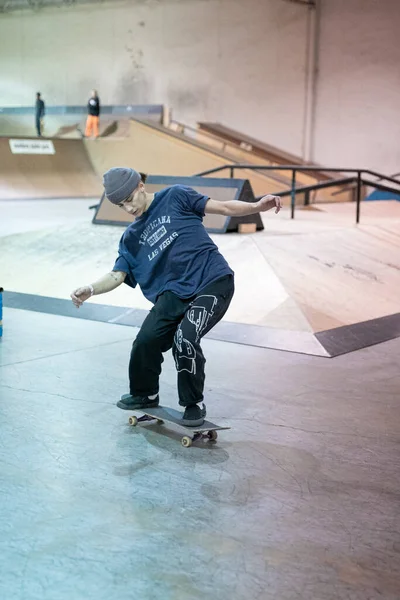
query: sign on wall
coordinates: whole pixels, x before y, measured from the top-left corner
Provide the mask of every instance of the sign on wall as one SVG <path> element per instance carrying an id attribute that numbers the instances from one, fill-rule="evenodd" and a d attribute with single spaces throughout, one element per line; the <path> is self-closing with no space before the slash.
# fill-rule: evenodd
<path id="1" fill-rule="evenodd" d="M 43 140 L 21 139 L 10 139 L 9 143 L 12 154 L 43 154 L 50 155 L 55 154 L 55 149 L 52 140 Z"/>

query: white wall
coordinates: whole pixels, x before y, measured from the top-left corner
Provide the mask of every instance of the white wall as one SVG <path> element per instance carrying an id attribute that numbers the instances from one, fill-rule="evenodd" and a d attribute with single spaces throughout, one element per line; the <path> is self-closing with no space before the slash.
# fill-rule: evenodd
<path id="1" fill-rule="evenodd" d="M 219 121 L 299 156 L 310 142 L 305 128 L 306 90 L 307 8 L 282 0 L 134 0 L 122 2 L 116 0 L 105 4 L 21 12 L 0 15 L 0 105 L 31 105 L 39 88 L 48 104 L 85 104 L 90 88 L 98 87 L 102 103 L 163 103 L 172 107 L 174 118 L 191 125 L 200 120 Z M 316 100 L 315 127 L 311 137 L 312 159 L 328 166 L 357 166 L 373 168 L 389 174 L 400 170 L 400 0 L 321 0 L 320 66 Z"/>
<path id="2" fill-rule="evenodd" d="M 29 11 L 0 16 L 0 70 L 1 76 L 0 105 L 30 105 L 35 91 L 39 88 L 48 104 L 85 104 L 90 88 L 97 87 L 103 103 L 163 103 L 172 107 L 174 118 L 190 124 L 202 120 L 220 121 L 295 154 L 301 154 L 303 134 L 306 34 L 306 12 L 303 7 L 278 0 L 135 0 L 128 2 L 116 2 L 96 6 L 43 10 L 35 14 Z"/>
<path id="3" fill-rule="evenodd" d="M 316 114 L 314 156 L 319 162 L 328 166 L 368 167 L 389 174 L 400 172 L 400 0 L 322 0 L 320 51 L 320 71 L 318 83 L 317 108 Z"/>

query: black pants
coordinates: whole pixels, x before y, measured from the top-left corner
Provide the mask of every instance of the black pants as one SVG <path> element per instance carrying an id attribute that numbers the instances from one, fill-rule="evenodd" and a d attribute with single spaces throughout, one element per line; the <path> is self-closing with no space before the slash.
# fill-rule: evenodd
<path id="1" fill-rule="evenodd" d="M 172 348 L 174 358 L 178 374 L 178 385 L 179 405 L 188 406 L 202 401 L 205 377 L 204 367 L 206 362 L 199 341 L 223 316 L 228 308 L 234 293 L 234 279 L 232 275 L 227 275 L 208 285 L 195 296 L 188 299 L 182 299 L 173 293 L 168 291 L 160 295 L 144 322 L 133 344 L 129 366 L 130 394 L 134 396 L 145 396 L 157 394 L 159 390 L 159 377 L 163 360 L 162 354 Z"/>
<path id="2" fill-rule="evenodd" d="M 41 117 L 38 115 L 36 115 L 35 120 L 36 124 L 37 134 L 40 138 L 41 136 Z"/>

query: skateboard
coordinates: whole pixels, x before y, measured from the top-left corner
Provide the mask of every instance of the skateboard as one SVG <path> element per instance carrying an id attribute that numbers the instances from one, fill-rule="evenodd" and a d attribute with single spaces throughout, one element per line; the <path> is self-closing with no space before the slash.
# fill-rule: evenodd
<path id="1" fill-rule="evenodd" d="M 206 420 L 201 426 L 189 427 L 182 424 L 182 413 L 174 409 L 167 407 L 159 406 L 159 407 L 148 409 L 137 409 L 144 414 L 140 417 L 133 416 L 129 417 L 129 424 L 132 426 L 151 421 L 155 421 L 159 424 L 170 423 L 174 424 L 192 435 L 184 435 L 181 440 L 182 447 L 190 447 L 194 441 L 205 438 L 209 441 L 216 441 L 218 436 L 217 431 L 221 430 L 230 429 L 230 427 L 224 426 L 220 426 Z"/>

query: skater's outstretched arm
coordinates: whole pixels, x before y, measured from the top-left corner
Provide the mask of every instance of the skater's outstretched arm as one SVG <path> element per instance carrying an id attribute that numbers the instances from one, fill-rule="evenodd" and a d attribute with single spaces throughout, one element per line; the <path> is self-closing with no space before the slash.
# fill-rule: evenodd
<path id="1" fill-rule="evenodd" d="M 96 295 L 106 293 L 114 289 L 123 283 L 127 273 L 120 271 L 113 271 L 108 273 L 92 284 L 80 287 L 75 290 L 71 293 L 71 298 L 74 305 L 78 308 L 89 298 L 93 295 Z"/>
<path id="2" fill-rule="evenodd" d="M 227 216 L 244 216 L 267 211 L 274 208 L 277 214 L 281 208 L 281 200 L 279 196 L 267 195 L 255 202 L 229 201 L 220 201 L 209 199 L 206 204 L 205 209 L 205 214 L 221 214 Z"/>

